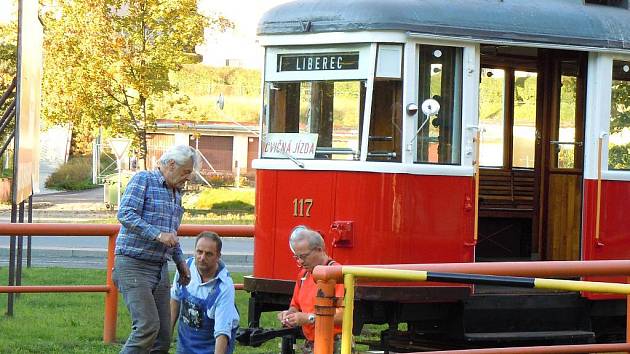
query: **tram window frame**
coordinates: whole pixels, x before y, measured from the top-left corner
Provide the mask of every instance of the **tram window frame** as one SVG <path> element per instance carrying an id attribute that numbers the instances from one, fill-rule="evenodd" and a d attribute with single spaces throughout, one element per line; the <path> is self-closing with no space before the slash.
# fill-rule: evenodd
<path id="1" fill-rule="evenodd" d="M 446 165 L 462 165 L 461 149 L 463 129 L 463 84 L 464 80 L 463 67 L 464 48 L 456 46 L 421 44 L 418 47 L 419 64 L 418 73 L 419 77 L 418 100 L 419 104 L 430 98 L 437 99 L 441 107 L 437 115 L 429 117 L 419 112 L 417 121 L 415 141 L 416 145 L 414 163 L 419 164 Z M 444 81 L 440 80 L 438 88 L 433 87 L 432 73 L 439 74 L 441 78 L 447 77 Z M 431 132 L 437 131 L 437 136 L 432 136 Z M 441 148 L 446 145 L 446 149 Z M 439 93 L 435 89 L 439 89 Z"/>
<path id="2" fill-rule="evenodd" d="M 611 98 L 610 99 L 610 121 L 608 143 L 608 154 L 607 167 L 609 171 L 630 171 L 630 141 L 622 145 L 618 143 L 623 137 L 624 133 L 630 134 L 630 101 L 622 107 L 614 101 L 622 97 L 630 97 L 630 59 L 613 59 L 612 66 Z M 612 160 L 618 160 L 617 164 Z M 621 119 L 626 120 L 625 124 Z"/>
<path id="3" fill-rule="evenodd" d="M 554 172 L 564 171 L 569 172 L 573 172 L 580 171 L 583 167 L 583 141 L 577 141 L 577 136 L 584 136 L 584 127 L 583 120 L 581 116 L 584 109 L 584 98 L 580 96 L 581 87 L 584 83 L 580 79 L 580 73 L 581 69 L 579 59 L 569 59 L 560 61 L 561 83 L 556 89 L 560 98 L 558 106 L 556 108 L 555 117 L 551 124 L 550 141 L 550 170 Z M 574 119 L 570 122 L 567 121 L 567 117 Z M 573 127 L 569 125 L 566 123 L 572 123 Z"/>
<path id="4" fill-rule="evenodd" d="M 378 79 L 374 81 L 373 94 L 371 113 L 368 138 L 368 144 L 367 161 L 396 162 L 402 162 L 403 113 L 403 80 Z"/>
<path id="5" fill-rule="evenodd" d="M 360 157 L 364 109 L 366 94 L 366 80 L 298 80 L 294 81 L 265 81 L 264 96 L 264 105 L 262 127 L 263 134 L 278 133 L 318 134 L 316 147 L 313 159 L 318 160 L 338 160 L 359 161 Z M 349 83 L 356 83 L 356 92 L 352 91 L 354 87 L 347 87 L 351 92 L 347 95 L 356 99 L 354 107 L 356 115 L 356 123 L 352 129 L 344 133 L 342 129 L 335 129 L 335 118 L 340 109 L 335 107 L 335 98 L 338 92 L 335 84 L 343 85 Z M 294 159 L 294 155 L 288 151 L 283 158 Z M 262 158 L 280 158 L 276 156 L 265 156 L 264 147 Z M 352 103 L 345 108 L 351 109 Z M 284 95 L 276 94 L 285 91 Z M 271 100 L 277 101 L 272 105 Z M 304 159 L 304 155 L 297 158 Z"/>

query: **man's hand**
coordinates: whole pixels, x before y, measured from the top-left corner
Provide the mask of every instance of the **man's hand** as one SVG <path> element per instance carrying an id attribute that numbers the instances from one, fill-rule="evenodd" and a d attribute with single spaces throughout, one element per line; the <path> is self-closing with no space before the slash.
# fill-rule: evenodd
<path id="1" fill-rule="evenodd" d="M 162 243 L 168 247 L 174 247 L 178 242 L 178 238 L 176 234 L 177 233 L 172 233 L 162 232 L 158 235 L 157 240 Z"/>
<path id="2" fill-rule="evenodd" d="M 279 320 L 281 317 L 281 322 L 284 327 L 291 327 L 289 328 L 301 326 L 308 322 L 307 318 L 308 314 L 301 312 L 292 312 L 284 311 L 279 314 Z"/>
<path id="3" fill-rule="evenodd" d="M 189 268 L 186 263 L 187 262 L 181 262 L 177 264 L 177 268 L 179 275 L 178 279 L 178 283 L 183 286 L 185 286 L 189 284 L 191 280 L 191 274 Z"/>

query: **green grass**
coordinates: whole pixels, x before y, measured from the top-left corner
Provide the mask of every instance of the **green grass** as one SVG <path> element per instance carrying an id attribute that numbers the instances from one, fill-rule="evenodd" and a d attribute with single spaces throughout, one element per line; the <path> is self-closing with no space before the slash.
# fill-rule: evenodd
<path id="1" fill-rule="evenodd" d="M 105 295 L 100 293 L 87 294 L 79 293 L 63 294 L 21 294 L 15 302 L 13 318 L 3 316 L 6 312 L 7 294 L 0 294 L 0 307 L 3 315 L 0 315 L 0 353 L 118 353 L 130 330 L 130 318 L 121 297 L 119 299 L 116 344 L 107 345 L 102 342 L 104 303 Z M 22 285 L 101 285 L 105 283 L 106 270 L 49 268 L 24 269 Z M 237 346 L 236 353 L 278 353 L 279 338 L 257 348 Z M 241 314 L 241 326 L 246 326 L 247 318 L 247 307 L 249 294 L 243 291 L 237 291 L 237 305 Z M 268 328 L 275 326 L 275 313 L 263 314 L 261 325 Z M 7 267 L 1 267 L 0 278 L 6 285 Z M 242 283 L 243 274 L 233 274 L 235 283 Z"/>
<path id="2" fill-rule="evenodd" d="M 241 210 L 246 213 L 251 213 L 255 202 L 255 189 L 250 187 L 244 187 L 242 188 L 203 188 L 201 192 L 184 196 L 183 204 L 186 210 L 190 211 L 194 209 L 207 210 L 225 210 L 224 205 L 232 203 L 239 210 Z"/>
<path id="3" fill-rule="evenodd" d="M 5 316 L 7 305 L 7 294 L 0 294 L 0 354 L 35 353 L 113 353 L 119 352 L 130 331 L 130 318 L 121 296 L 119 298 L 116 339 L 114 344 L 102 343 L 104 306 L 105 295 L 101 293 L 61 293 L 43 294 L 21 294 L 15 300 L 13 317 Z M 106 277 L 106 270 L 53 268 L 25 268 L 23 272 L 22 285 L 104 285 Z M 237 343 L 236 354 L 262 354 L 279 352 L 280 338 L 275 338 L 256 348 L 242 346 Z M 236 303 L 241 315 L 241 327 L 246 329 L 249 294 L 244 291 L 236 291 Z M 364 340 L 378 341 L 379 332 L 388 327 L 385 325 L 367 325 L 357 342 Z M 278 327 L 275 311 L 261 315 L 261 327 L 269 329 Z M 5 285 L 8 275 L 7 266 L 0 267 L 0 279 Z M 243 283 L 243 274 L 231 273 L 235 283 Z M 357 345 L 355 349 L 368 350 L 366 345 Z M 176 346 L 174 342 L 170 352 L 174 352 Z"/>

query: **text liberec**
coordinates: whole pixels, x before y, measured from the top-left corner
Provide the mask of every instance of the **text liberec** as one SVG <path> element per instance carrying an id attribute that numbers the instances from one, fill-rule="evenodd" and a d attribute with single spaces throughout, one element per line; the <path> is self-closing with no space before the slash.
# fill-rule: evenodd
<path id="1" fill-rule="evenodd" d="M 343 65 L 342 63 L 343 59 L 342 55 L 337 57 L 333 56 L 328 57 L 326 56 L 314 56 L 310 57 L 302 57 L 300 63 L 300 58 L 296 60 L 296 71 L 309 70 L 343 70 Z"/>

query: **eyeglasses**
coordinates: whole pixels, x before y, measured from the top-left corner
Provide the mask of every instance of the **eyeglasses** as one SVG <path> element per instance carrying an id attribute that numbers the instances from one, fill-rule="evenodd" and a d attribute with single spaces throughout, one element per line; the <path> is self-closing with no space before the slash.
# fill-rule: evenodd
<path id="1" fill-rule="evenodd" d="M 300 255 L 296 254 L 293 255 L 293 258 L 297 261 L 305 261 L 306 258 L 309 257 L 312 252 L 316 250 L 314 249 L 313 249 L 308 252 Z"/>

